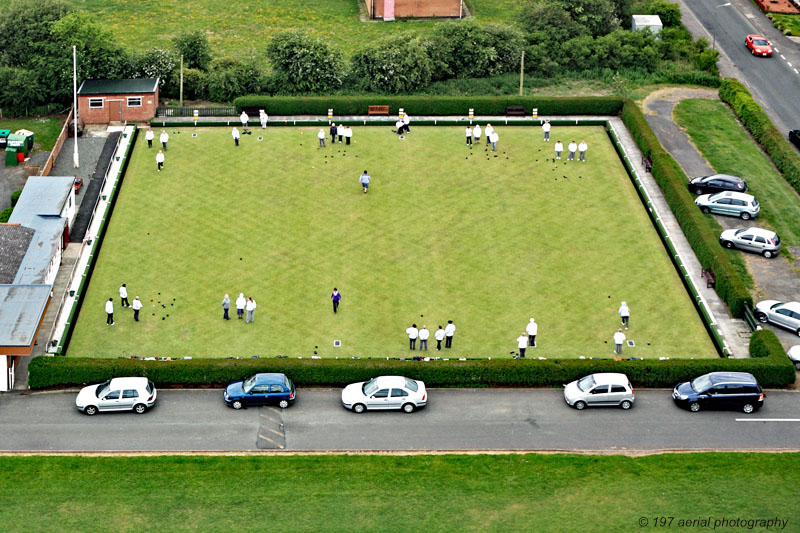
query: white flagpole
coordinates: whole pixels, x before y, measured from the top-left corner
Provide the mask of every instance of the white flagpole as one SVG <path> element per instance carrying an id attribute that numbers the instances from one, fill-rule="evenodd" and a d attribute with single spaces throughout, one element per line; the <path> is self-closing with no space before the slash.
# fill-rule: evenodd
<path id="1" fill-rule="evenodd" d="M 77 116 L 78 112 L 77 103 L 77 78 L 76 55 L 76 46 L 73 44 L 73 108 L 74 130 L 74 152 L 73 161 L 75 169 L 79 167 L 78 140 L 78 125 Z"/>

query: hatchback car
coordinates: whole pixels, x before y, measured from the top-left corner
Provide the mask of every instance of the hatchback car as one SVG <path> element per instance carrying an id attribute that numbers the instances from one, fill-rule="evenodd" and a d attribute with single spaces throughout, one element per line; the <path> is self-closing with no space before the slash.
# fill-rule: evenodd
<path id="1" fill-rule="evenodd" d="M 773 56 L 773 51 L 771 43 L 763 36 L 755 34 L 751 34 L 746 36 L 745 45 L 752 54 L 756 56 L 769 57 Z"/>
<path id="2" fill-rule="evenodd" d="M 564 394 L 565 403 L 581 411 L 588 406 L 618 406 L 626 410 L 632 407 L 635 399 L 634 391 L 626 375 L 621 373 L 597 373 L 585 377 L 565 385 Z"/>
<path id="3" fill-rule="evenodd" d="M 800 129 L 796 129 L 794 130 L 790 130 L 788 138 L 797 148 L 800 148 Z"/>
<path id="4" fill-rule="evenodd" d="M 424 382 L 400 376 L 380 376 L 365 382 L 361 382 L 348 385 L 342 392 L 341 397 L 342 405 L 356 413 L 361 413 L 367 410 L 382 410 L 401 409 L 408 414 L 419 408 L 424 407 L 427 403 L 427 392 Z"/>
<path id="5" fill-rule="evenodd" d="M 800 345 L 794 345 L 787 351 L 787 355 L 791 362 L 792 362 L 796 369 L 800 371 Z"/>
<path id="6" fill-rule="evenodd" d="M 703 213 L 711 213 L 742 217 L 743 220 L 747 220 L 758 215 L 760 208 L 758 201 L 751 195 L 743 193 L 731 192 L 723 192 L 711 195 L 707 194 L 696 197 L 695 202 Z"/>
<path id="7" fill-rule="evenodd" d="M 723 231 L 720 236 L 720 244 L 728 249 L 735 248 L 762 254 L 765 258 L 770 258 L 776 255 L 781 249 L 781 242 L 779 237 L 776 233 L 771 231 L 753 227 L 751 228 L 732 229 Z"/>
<path id="8" fill-rule="evenodd" d="M 694 412 L 704 409 L 730 409 L 741 410 L 746 413 L 750 413 L 762 407 L 764 402 L 765 394 L 753 375 L 743 372 L 714 372 L 700 376 L 691 381 L 678 384 L 674 389 L 672 394 L 674 402 L 679 406 Z"/>
<path id="9" fill-rule="evenodd" d="M 226 404 L 237 410 L 247 406 L 270 405 L 276 405 L 282 408 L 286 408 L 296 400 L 296 389 L 292 381 L 285 375 L 281 373 L 258 373 L 242 381 L 230 382 L 222 393 Z"/>
<path id="10" fill-rule="evenodd" d="M 723 174 L 712 175 L 696 177 L 690 180 L 688 184 L 689 191 L 699 195 L 726 191 L 743 192 L 747 192 L 748 188 L 746 182 L 741 178 L 734 176 Z"/>
<path id="11" fill-rule="evenodd" d="M 800 302 L 782 302 L 774 300 L 767 300 L 758 303 L 755 307 L 755 316 L 761 323 L 771 323 L 795 332 L 800 337 Z"/>
<path id="12" fill-rule="evenodd" d="M 126 377 L 122 378 L 115 378 L 100 384 L 92 385 L 82 388 L 76 399 L 76 409 L 90 416 L 102 411 L 120 411 L 131 410 L 138 414 L 142 414 L 156 403 L 157 392 L 153 383 L 145 377 Z"/>

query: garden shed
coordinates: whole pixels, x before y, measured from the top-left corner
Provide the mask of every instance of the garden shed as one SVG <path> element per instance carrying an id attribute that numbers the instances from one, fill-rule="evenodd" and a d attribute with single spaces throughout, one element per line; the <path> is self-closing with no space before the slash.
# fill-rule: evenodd
<path id="1" fill-rule="evenodd" d="M 113 122 L 147 122 L 155 116 L 159 93 L 159 78 L 142 78 L 140 79 L 118 79 L 114 80 L 104 79 L 83 81 L 78 91 L 78 115 L 80 120 L 87 124 L 105 124 Z"/>

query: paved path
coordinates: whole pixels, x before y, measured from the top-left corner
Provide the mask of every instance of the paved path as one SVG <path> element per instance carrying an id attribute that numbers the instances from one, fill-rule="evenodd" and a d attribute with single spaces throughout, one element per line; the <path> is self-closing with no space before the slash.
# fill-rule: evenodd
<path id="1" fill-rule="evenodd" d="M 565 405 L 561 389 L 431 389 L 429 407 L 409 415 L 399 412 L 371 412 L 357 415 L 340 407 L 340 389 L 300 389 L 297 402 L 286 410 L 264 407 L 235 411 L 225 405 L 220 390 L 160 390 L 157 407 L 142 415 L 130 413 L 103 413 L 90 418 L 74 409 L 75 392 L 39 393 L 26 396 L 15 394 L 3 396 L 0 412 L 0 450 L 66 451 L 245 450 L 355 450 L 372 451 L 395 450 L 626 450 L 753 450 L 800 449 L 800 391 L 769 391 L 764 409 L 750 415 L 737 412 L 715 411 L 692 413 L 675 407 L 669 390 L 637 390 L 635 407 L 627 412 L 617 408 L 593 408 L 577 411 Z"/>

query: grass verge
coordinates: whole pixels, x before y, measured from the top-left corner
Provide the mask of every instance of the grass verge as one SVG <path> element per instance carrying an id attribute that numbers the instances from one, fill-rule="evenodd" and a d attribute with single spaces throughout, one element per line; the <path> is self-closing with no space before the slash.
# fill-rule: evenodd
<path id="1" fill-rule="evenodd" d="M 26 129 L 34 132 L 34 137 L 35 145 L 41 150 L 51 151 L 57 139 L 63 125 L 64 117 L 62 116 L 49 117 L 18 119 L 12 119 L 0 120 L 0 130 L 9 130 L 13 132 L 20 129 Z"/>
<path id="2" fill-rule="evenodd" d="M 0 469 L 5 481 L 0 492 L 4 531 L 86 531 L 96 528 L 101 516 L 104 528 L 116 531 L 239 531 L 261 529 L 263 524 L 282 523 L 297 531 L 581 531 L 634 531 L 672 517 L 669 529 L 681 531 L 734 531 L 767 529 L 739 523 L 738 527 L 713 526 L 714 520 L 789 520 L 783 531 L 797 531 L 796 504 L 800 470 L 800 457 L 796 454 L 702 453 L 639 457 L 556 455 L 291 456 L 265 457 L 169 457 L 101 458 L 69 457 L 9 457 L 0 459 Z M 682 525 L 680 521 L 710 519 L 707 527 Z M 708 484 L 718 480 L 713 499 L 708 497 Z"/>
<path id="3" fill-rule="evenodd" d="M 783 32 L 789 30 L 791 35 L 795 36 L 800 35 L 800 15 L 792 14 L 782 14 L 772 13 L 771 15 L 773 23 L 777 28 Z"/>

